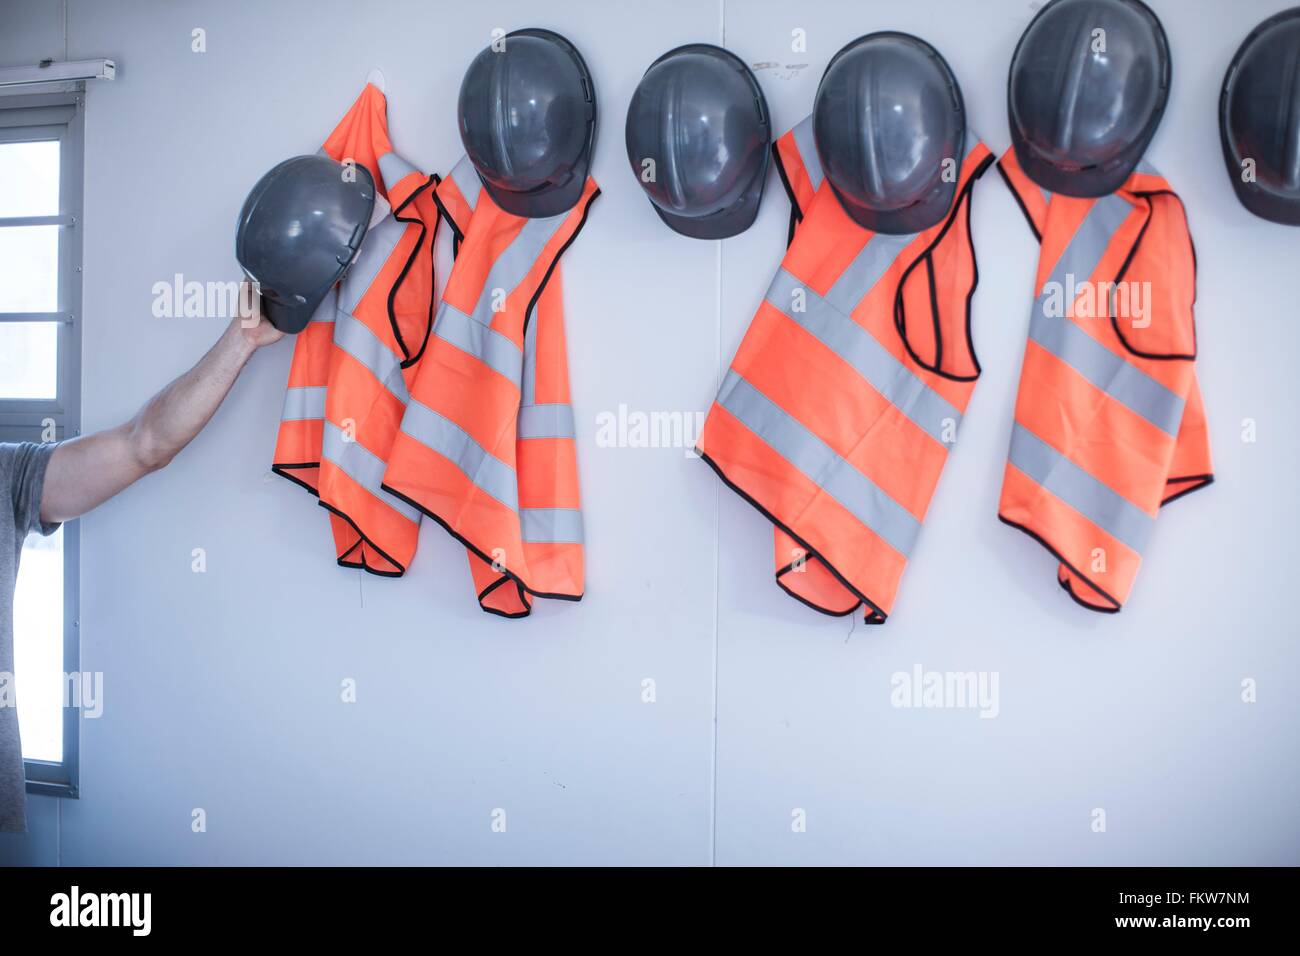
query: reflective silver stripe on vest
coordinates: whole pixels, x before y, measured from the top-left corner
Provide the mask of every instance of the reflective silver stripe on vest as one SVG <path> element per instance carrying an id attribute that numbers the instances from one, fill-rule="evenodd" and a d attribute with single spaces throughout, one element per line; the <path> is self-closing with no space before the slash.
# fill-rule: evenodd
<path id="1" fill-rule="evenodd" d="M 476 171 L 467 156 L 462 156 L 452 169 L 449 177 L 455 182 L 471 211 L 475 208 L 482 185 Z"/>
<path id="2" fill-rule="evenodd" d="M 1094 339 L 1068 317 L 1048 315 L 1049 298 L 1047 283 L 1055 283 L 1057 289 L 1068 290 L 1072 276 L 1075 287 L 1090 282 L 1116 231 L 1134 208 L 1125 200 L 1113 194 L 1096 201 L 1054 267 L 1033 307 L 1029 338 L 1070 366 L 1093 385 L 1171 436 L 1177 436 L 1185 403 L 1180 396 Z M 1055 297 L 1064 304 L 1064 295 Z"/>
<path id="3" fill-rule="evenodd" d="M 522 541 L 532 543 L 561 543 L 582 544 L 584 539 L 582 515 L 578 509 L 521 509 L 520 516 Z"/>
<path id="4" fill-rule="evenodd" d="M 444 299 L 439 309 L 433 332 L 435 336 L 475 356 L 522 388 L 523 352 L 512 340 L 491 328 L 494 301 L 498 299 L 498 292 L 508 298 L 530 272 L 550 240 L 568 217 L 566 213 L 552 217 L 527 220 L 515 237 L 492 265 L 472 314 L 468 315 L 452 306 Z"/>
<path id="5" fill-rule="evenodd" d="M 389 152 L 379 157 L 378 164 L 384 184 L 386 190 L 391 190 L 405 177 L 414 173 L 424 178 L 422 173 L 409 163 L 395 153 Z"/>
<path id="6" fill-rule="evenodd" d="M 519 383 L 521 375 L 522 353 L 511 339 L 488 326 L 476 321 L 443 300 L 439 308 L 434 334 L 440 339 L 473 356 L 515 384 Z"/>
<path id="7" fill-rule="evenodd" d="M 282 412 L 282 421 L 323 420 L 325 411 L 326 387 L 322 386 L 287 387 Z"/>
<path id="8" fill-rule="evenodd" d="M 332 422 L 326 421 L 323 435 L 322 456 L 383 503 L 412 522 L 419 523 L 420 513 L 408 504 L 382 490 L 381 485 L 387 464 L 355 440 L 346 440 L 343 431 Z"/>
<path id="9" fill-rule="evenodd" d="M 908 557 L 920 531 L 920 523 L 916 518 L 823 441 L 732 369 L 725 378 L 717 399 L 718 403 L 760 438 L 778 454 L 902 555 Z"/>
<path id="10" fill-rule="evenodd" d="M 917 237 L 913 234 L 891 235 L 876 233 L 872 237 L 836 280 L 826 295 L 826 300 L 846 315 L 850 315 L 866 295 L 872 290 L 898 258 L 904 249 Z"/>
<path id="11" fill-rule="evenodd" d="M 813 122 L 813 116 L 809 115 L 794 127 L 792 131 L 794 141 L 798 152 L 801 158 L 807 175 L 814 190 L 819 188 L 823 180 L 824 176 L 815 142 Z"/>
<path id="12" fill-rule="evenodd" d="M 370 371 L 377 381 L 404 404 L 410 399 L 398 359 L 384 342 L 377 337 L 365 324 L 353 316 L 339 310 L 334 332 L 334 345 L 344 351 Z"/>
<path id="13" fill-rule="evenodd" d="M 1013 465 L 1050 493 L 1116 539 L 1141 554 L 1145 547 L 1154 524 L 1154 518 L 1077 465 L 1023 426 L 1017 423 L 1013 430 L 1009 459 Z"/>
<path id="14" fill-rule="evenodd" d="M 490 325 L 493 317 L 494 291 L 499 289 L 507 298 L 519 286 L 537 262 L 547 244 L 568 218 L 568 212 L 552 217 L 526 220 L 519 232 L 493 263 L 471 317 L 485 325 Z"/>
<path id="15" fill-rule="evenodd" d="M 552 404 L 528 405 L 521 406 L 519 412 L 517 438 L 522 439 L 547 438 L 575 438 L 576 433 L 574 413 L 571 405 L 567 404 L 553 403 Z"/>
<path id="16" fill-rule="evenodd" d="M 822 298 L 784 269 L 779 269 L 768 291 L 767 301 L 807 331 L 857 371 L 877 392 L 935 440 L 945 445 L 945 424 L 951 420 L 953 430 L 961 421 L 961 413 L 895 357 L 867 330 Z M 798 289 L 804 290 L 804 312 L 792 309 L 793 293 Z"/>
<path id="17" fill-rule="evenodd" d="M 389 214 L 380 223 L 369 230 L 362 244 L 360 251 L 346 273 L 341 286 L 339 307 L 344 312 L 353 313 L 402 238 L 407 227 Z"/>
<path id="18" fill-rule="evenodd" d="M 479 489 L 513 511 L 518 512 L 518 498 L 516 474 L 511 466 L 489 453 L 458 425 L 414 399 L 408 406 L 401 424 L 401 430 L 415 440 L 450 461 Z"/>

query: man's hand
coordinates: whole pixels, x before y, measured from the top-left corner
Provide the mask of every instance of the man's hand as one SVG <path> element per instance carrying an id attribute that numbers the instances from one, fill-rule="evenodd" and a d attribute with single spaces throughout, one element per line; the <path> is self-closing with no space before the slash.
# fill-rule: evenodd
<path id="1" fill-rule="evenodd" d="M 253 288 L 251 283 L 246 280 L 241 285 L 241 291 L 238 298 L 240 314 L 232 324 L 238 325 L 246 342 L 255 350 L 278 341 L 286 334 L 277 329 L 262 315 L 261 308 L 260 294 Z"/>

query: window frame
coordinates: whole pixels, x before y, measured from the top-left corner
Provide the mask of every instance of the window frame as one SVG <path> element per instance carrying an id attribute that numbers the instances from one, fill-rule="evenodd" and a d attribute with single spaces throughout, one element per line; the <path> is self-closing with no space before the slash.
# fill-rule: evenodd
<path id="1" fill-rule="evenodd" d="M 85 92 L 81 91 L 0 96 L 0 143 L 25 142 L 57 139 L 60 143 L 59 211 L 56 216 L 0 217 L 0 228 L 27 225 L 59 225 L 58 311 L 49 313 L 0 313 L 0 322 L 57 322 L 57 386 L 55 399 L 30 399 L 0 398 L 0 441 L 43 441 L 47 420 L 53 421 L 55 441 L 77 436 L 81 431 L 81 360 L 82 232 Z M 79 765 L 80 709 L 74 702 L 62 708 L 63 752 L 61 762 L 24 759 L 27 792 L 74 798 L 79 797 Z M 63 674 L 70 675 L 80 671 L 79 592 L 80 521 L 69 521 L 63 527 Z M 66 677 L 60 694 L 66 694 Z"/>

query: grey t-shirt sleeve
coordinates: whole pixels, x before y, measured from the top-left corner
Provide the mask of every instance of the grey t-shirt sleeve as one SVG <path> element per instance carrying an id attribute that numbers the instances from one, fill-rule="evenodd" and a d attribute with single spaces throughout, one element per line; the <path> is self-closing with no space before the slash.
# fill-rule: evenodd
<path id="1" fill-rule="evenodd" d="M 16 535 L 19 541 L 29 533 L 35 531 L 48 535 L 58 529 L 58 523 L 42 522 L 39 516 L 45 476 L 48 463 L 57 443 L 0 443 L 0 488 L 7 488 L 11 497 Z"/>

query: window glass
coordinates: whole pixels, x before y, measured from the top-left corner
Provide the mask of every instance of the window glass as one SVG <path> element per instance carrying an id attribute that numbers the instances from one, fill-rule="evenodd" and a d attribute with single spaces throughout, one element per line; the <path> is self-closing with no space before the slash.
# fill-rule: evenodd
<path id="1" fill-rule="evenodd" d="M 57 215 L 59 211 L 60 144 L 57 140 L 19 143 L 0 143 L 0 192 L 0 217 Z"/>
<path id="2" fill-rule="evenodd" d="M 58 327 L 55 322 L 0 322 L 0 399 L 53 399 L 57 397 L 57 351 Z"/>
<path id="3" fill-rule="evenodd" d="M 58 255 L 59 225 L 44 226 L 16 226 L 0 227 L 0 312 L 52 312 L 58 310 Z M 8 191 L 0 184 L 0 197 Z"/>
<path id="4" fill-rule="evenodd" d="M 50 536 L 29 535 L 23 545 L 14 603 L 15 665 L 15 685 L 22 748 L 24 759 L 60 762 L 63 756 L 63 697 L 65 686 L 63 675 L 63 527 Z"/>

